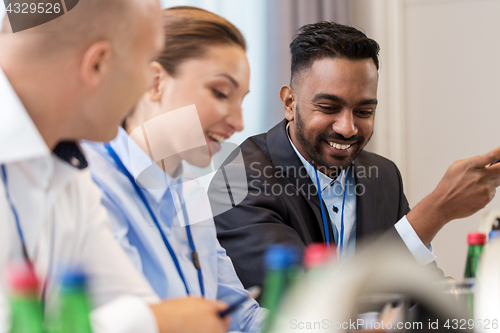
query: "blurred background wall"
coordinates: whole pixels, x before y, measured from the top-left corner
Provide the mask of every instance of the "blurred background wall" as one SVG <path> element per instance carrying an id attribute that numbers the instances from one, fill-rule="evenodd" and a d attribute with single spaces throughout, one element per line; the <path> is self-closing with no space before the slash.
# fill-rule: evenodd
<path id="1" fill-rule="evenodd" d="M 393 159 L 401 169 L 408 199 L 413 206 L 434 189 L 448 167 L 456 160 L 484 153 L 500 145 L 500 139 L 495 127 L 500 121 L 500 114 L 496 98 L 500 91 L 499 35 L 500 31 L 500 0 L 350 0 L 349 19 L 354 26 L 362 28 L 370 36 L 380 42 L 382 48 L 379 93 L 380 104 L 377 110 L 375 137 L 371 145 L 371 150 Z M 446 274 L 459 279 L 463 274 L 467 247 L 466 236 L 469 231 L 476 230 L 484 213 L 495 208 L 500 208 L 500 196 L 497 196 L 485 209 L 468 218 L 454 221 L 444 227 L 432 243 L 440 266 Z"/>
<path id="2" fill-rule="evenodd" d="M 487 152 L 500 144 L 496 127 L 500 120 L 499 104 L 496 98 L 500 93 L 500 55 L 500 0 L 162 0 L 163 7 L 182 5 L 198 6 L 222 15 L 239 27 L 246 37 L 249 45 L 248 54 L 252 71 L 250 92 L 244 103 L 245 130 L 232 138 L 232 142 L 239 143 L 249 136 L 266 131 L 284 117 L 278 93 L 281 86 L 288 83 L 290 60 L 288 46 L 297 28 L 305 24 L 323 20 L 333 20 L 360 28 L 382 45 L 379 91 L 379 106 L 377 111 L 375 133 L 368 149 L 394 160 L 401 169 L 408 199 L 413 206 L 434 189 L 452 161 Z M 439 265 L 447 275 L 460 278 L 463 273 L 467 248 L 466 235 L 468 231 L 476 230 L 483 213 L 493 208 L 500 208 L 500 195 L 482 211 L 468 218 L 451 222 L 441 231 L 433 242 Z M 4 8 L 0 4 L 0 18 Z"/>

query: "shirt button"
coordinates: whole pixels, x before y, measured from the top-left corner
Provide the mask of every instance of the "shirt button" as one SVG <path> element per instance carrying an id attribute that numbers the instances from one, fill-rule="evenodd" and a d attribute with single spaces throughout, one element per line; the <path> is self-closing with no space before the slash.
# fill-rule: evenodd
<path id="1" fill-rule="evenodd" d="M 80 166 L 80 162 L 77 158 L 73 156 L 72 158 L 71 156 L 70 162 L 73 166 L 78 168 Z"/>

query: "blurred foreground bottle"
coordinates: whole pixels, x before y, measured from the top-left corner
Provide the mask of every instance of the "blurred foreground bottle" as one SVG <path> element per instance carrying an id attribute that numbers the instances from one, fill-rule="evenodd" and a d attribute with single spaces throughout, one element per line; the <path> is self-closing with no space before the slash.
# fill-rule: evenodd
<path id="1" fill-rule="evenodd" d="M 90 312 L 90 304 L 86 292 L 86 276 L 81 270 L 68 270 L 63 276 L 61 283 L 61 318 L 60 316 L 62 333 L 92 333 L 89 316 Z"/>
<path id="2" fill-rule="evenodd" d="M 500 236 L 500 230 L 491 230 L 488 235 L 488 243 L 492 242 L 492 241 Z"/>
<path id="3" fill-rule="evenodd" d="M 304 255 L 304 267 L 308 272 L 309 276 L 312 272 L 314 274 L 321 270 L 327 263 L 335 258 L 336 251 L 334 247 L 329 247 L 323 243 L 313 243 L 306 248 Z"/>
<path id="4" fill-rule="evenodd" d="M 38 298 L 38 289 L 39 283 L 32 267 L 24 262 L 20 263 L 13 263 L 9 266 L 8 279 L 11 291 L 10 299 L 10 303 L 12 311 L 12 325 L 9 333 L 43 333 L 42 310 Z"/>
<path id="5" fill-rule="evenodd" d="M 475 287 L 475 280 L 479 265 L 479 263 L 482 251 L 486 242 L 486 234 L 478 232 L 470 232 L 467 239 L 469 247 L 468 252 L 465 271 L 464 276 L 465 283 L 470 287 L 471 292 L 467 298 L 467 307 L 469 312 L 470 318 L 474 318 L 473 313 L 473 305 L 474 301 L 473 298 L 473 294 Z"/>
<path id="6" fill-rule="evenodd" d="M 264 284 L 264 291 L 262 297 L 262 307 L 267 308 L 269 312 L 263 332 L 268 332 L 274 321 L 275 317 L 280 305 L 281 300 L 287 289 L 295 282 L 302 271 L 301 262 L 301 252 L 296 248 L 291 246 L 279 245 L 274 245 L 269 247 L 266 251 L 264 258 L 266 273 Z"/>
<path id="7" fill-rule="evenodd" d="M 478 232 L 472 232 L 468 234 L 468 245 L 469 245 L 467 258 L 465 271 L 464 276 L 465 279 L 472 279 L 476 277 L 478 267 L 481 254 L 483 249 L 486 242 L 486 234 Z"/>

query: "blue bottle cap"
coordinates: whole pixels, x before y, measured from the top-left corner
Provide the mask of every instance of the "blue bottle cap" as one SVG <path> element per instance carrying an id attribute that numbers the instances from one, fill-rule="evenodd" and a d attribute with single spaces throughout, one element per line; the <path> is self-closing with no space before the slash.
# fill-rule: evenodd
<path id="1" fill-rule="evenodd" d="M 488 242 L 490 242 L 494 239 L 500 236 L 500 230 L 491 230 L 488 235 Z"/>
<path id="2" fill-rule="evenodd" d="M 63 272 L 60 279 L 63 289 L 82 288 L 84 288 L 86 283 L 86 276 L 82 269 L 74 268 L 68 268 L 63 271 Z"/>
<path id="3" fill-rule="evenodd" d="M 264 260 L 265 266 L 267 270 L 283 270 L 288 268 L 294 265 L 300 265 L 302 260 L 302 254 L 300 250 L 296 247 L 287 245 L 272 245 L 265 250 Z"/>

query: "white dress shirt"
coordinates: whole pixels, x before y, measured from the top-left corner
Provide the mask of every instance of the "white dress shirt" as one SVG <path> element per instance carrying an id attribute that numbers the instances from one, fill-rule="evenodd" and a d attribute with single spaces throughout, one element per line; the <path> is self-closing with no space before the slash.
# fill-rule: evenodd
<path id="1" fill-rule="evenodd" d="M 0 223 L 2 229 L 8 228 L 8 232 L 11 243 L 0 241 L 0 268 L 4 268 L 8 256 L 15 257 L 21 253 L 21 244 L 13 212 L 6 198 L 7 191 L 18 214 L 20 225 L 24 235 L 28 255 L 42 284 L 47 283 L 46 310 L 49 314 L 57 305 L 57 289 L 56 280 L 58 267 L 70 264 L 80 266 L 88 275 L 88 291 L 94 310 L 92 317 L 95 333 L 106 332 L 157 332 L 158 328 L 153 314 L 147 303 L 159 302 L 158 298 L 142 275 L 137 271 L 113 237 L 105 208 L 101 204 L 100 191 L 91 178 L 88 170 L 81 168 L 87 164 L 76 144 L 66 143 L 57 147 L 58 155 L 50 151 L 0 67 L 0 164 L 5 165 L 7 172 L 7 186 L 0 180 Z"/>
<path id="2" fill-rule="evenodd" d="M 7 212 L 4 208 L 5 200 L 5 193 L 0 191 L 0 266 L 0 272 L 4 271 L 3 265 L 7 262 L 8 256 L 8 250 L 10 245 L 9 241 L 7 225 L 1 222 L 7 220 Z M 6 289 L 2 285 L 4 281 L 0 281 L 0 333 L 4 333 L 8 332 L 8 318 L 10 313 L 10 309 L 5 296 L 2 291 Z M 1 114 L 1 108 L 0 111 Z"/>

